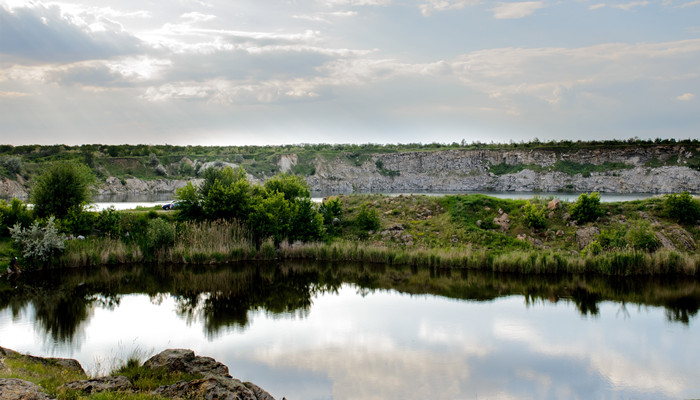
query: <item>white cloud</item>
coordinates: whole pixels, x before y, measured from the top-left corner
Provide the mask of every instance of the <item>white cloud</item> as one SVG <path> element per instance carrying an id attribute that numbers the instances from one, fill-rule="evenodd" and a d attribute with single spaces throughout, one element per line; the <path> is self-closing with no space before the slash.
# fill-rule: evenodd
<path id="1" fill-rule="evenodd" d="M 215 15 L 205 14 L 197 12 L 192 12 L 181 15 L 181 19 L 185 20 L 192 23 L 203 22 L 209 21 L 217 18 Z"/>
<path id="2" fill-rule="evenodd" d="M 688 101 L 693 100 L 696 96 L 695 94 L 691 93 L 685 93 L 677 97 L 678 100 L 683 101 Z"/>
<path id="3" fill-rule="evenodd" d="M 0 98 L 19 98 L 29 96 L 31 95 L 28 93 L 12 91 L 0 91 Z"/>
<path id="4" fill-rule="evenodd" d="M 517 19 L 526 17 L 531 15 L 538 9 L 546 7 L 543 1 L 529 1 L 527 2 L 502 3 L 491 9 L 496 19 Z"/>
<path id="5" fill-rule="evenodd" d="M 428 16 L 437 11 L 439 12 L 454 9 L 460 9 L 464 8 L 468 6 L 475 6 L 483 2 L 480 0 L 428 0 L 418 6 L 424 16 Z"/>
<path id="6" fill-rule="evenodd" d="M 328 6 L 387 6 L 392 4 L 392 0 L 324 0 L 323 2 Z"/>
<path id="7" fill-rule="evenodd" d="M 611 5 L 612 8 L 620 9 L 625 11 L 629 11 L 637 7 L 646 7 L 649 3 L 649 1 L 633 1 L 628 3 L 622 4 Z"/>
<path id="8" fill-rule="evenodd" d="M 597 3 L 599 4 L 594 4 L 590 6 L 589 5 L 589 10 L 595 10 L 607 7 L 605 3 Z"/>
<path id="9" fill-rule="evenodd" d="M 695 0 L 693 1 L 687 2 L 677 7 L 682 8 L 683 8 L 695 6 L 700 5 L 700 0 Z"/>

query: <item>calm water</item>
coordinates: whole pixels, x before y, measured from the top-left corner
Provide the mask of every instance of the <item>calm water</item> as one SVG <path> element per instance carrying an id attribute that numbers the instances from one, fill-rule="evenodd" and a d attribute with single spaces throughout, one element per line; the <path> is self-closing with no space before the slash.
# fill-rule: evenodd
<path id="1" fill-rule="evenodd" d="M 189 348 L 227 364 L 233 376 L 259 384 L 277 398 L 298 399 L 627 399 L 700 398 L 698 309 L 700 305 L 700 282 L 690 279 L 605 279 L 585 276 L 529 277 L 429 269 L 402 269 L 380 266 L 316 264 L 258 264 L 214 267 L 168 267 L 144 266 L 26 275 L 0 282 L 0 346 L 38 355 L 76 358 L 91 372 L 101 372 L 135 352 L 146 357 L 167 348 Z"/>

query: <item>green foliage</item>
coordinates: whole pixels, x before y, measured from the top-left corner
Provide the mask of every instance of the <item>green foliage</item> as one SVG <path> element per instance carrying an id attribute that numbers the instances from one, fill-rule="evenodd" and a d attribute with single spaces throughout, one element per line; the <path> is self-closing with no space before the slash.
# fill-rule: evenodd
<path id="1" fill-rule="evenodd" d="M 554 164 L 553 169 L 555 171 L 563 172 L 569 175 L 581 174 L 585 177 L 589 176 L 593 172 L 603 172 L 615 170 L 630 169 L 634 166 L 620 162 L 611 162 L 607 161 L 598 165 L 587 163 L 582 164 L 567 160 L 559 160 Z"/>
<path id="2" fill-rule="evenodd" d="M 341 201 L 336 196 L 323 201 L 319 209 L 319 211 L 323 218 L 323 222 L 327 235 L 332 237 L 340 235 L 342 231 L 342 225 L 343 213 Z"/>
<path id="3" fill-rule="evenodd" d="M 9 237 L 9 228 L 17 224 L 24 227 L 29 226 L 33 220 L 33 216 L 31 210 L 28 209 L 27 204 L 16 198 L 13 198 L 9 204 L 0 199 L 0 237 Z"/>
<path id="4" fill-rule="evenodd" d="M 571 206 L 570 211 L 571 218 L 580 223 L 584 223 L 594 221 L 598 218 L 604 215 L 603 211 L 600 204 L 600 195 L 597 191 L 589 194 L 584 193 L 580 194 L 576 202 Z"/>
<path id="5" fill-rule="evenodd" d="M 34 213 L 41 218 L 53 215 L 59 218 L 65 217 L 72 209 L 80 211 L 91 201 L 91 187 L 95 180 L 90 168 L 81 163 L 70 161 L 62 161 L 53 164 L 35 180 L 31 194 L 31 200 L 34 204 Z"/>
<path id="6" fill-rule="evenodd" d="M 248 181 L 244 179 L 240 179 L 231 183 L 227 184 L 226 181 L 221 181 L 217 179 L 209 188 L 208 192 L 204 195 L 200 193 L 203 214 L 206 218 L 211 220 L 222 219 L 238 219 L 245 220 L 250 212 L 252 204 L 251 193 L 251 187 Z"/>
<path id="7" fill-rule="evenodd" d="M 200 219 L 204 216 L 200 198 L 197 187 L 192 184 L 192 182 L 188 182 L 185 186 L 178 188 L 175 193 L 175 197 L 178 202 L 178 217 L 182 219 Z"/>
<path id="8" fill-rule="evenodd" d="M 603 229 L 600 234 L 597 235 L 596 240 L 603 249 L 621 249 L 627 246 L 627 243 L 625 237 L 625 232 L 619 230 L 611 229 Z"/>
<path id="9" fill-rule="evenodd" d="M 275 191 L 264 198 L 252 207 L 252 211 L 248 219 L 249 226 L 253 228 L 256 239 L 259 243 L 265 238 L 272 237 L 277 244 L 281 243 L 289 234 L 291 226 L 291 219 L 293 211 L 291 203 L 285 199 L 284 194 Z"/>
<path id="10" fill-rule="evenodd" d="M 363 204 L 360 209 L 355 219 L 354 224 L 359 236 L 362 238 L 366 238 L 369 231 L 376 231 L 380 229 L 381 223 L 380 217 L 375 209 L 367 207 L 367 205 Z"/>
<path id="11" fill-rule="evenodd" d="M 140 364 L 139 359 L 131 358 L 121 367 L 112 373 L 116 376 L 120 375 L 128 377 L 137 389 L 143 391 L 151 391 L 161 386 L 167 385 L 171 385 L 180 381 L 190 381 L 202 378 L 202 375 L 194 375 L 181 372 L 172 372 L 164 368 L 152 368 L 146 367 Z"/>
<path id="12" fill-rule="evenodd" d="M 323 235 L 323 218 L 316 208 L 316 206 L 311 199 L 305 198 L 295 202 L 291 218 L 289 237 L 291 241 L 298 240 L 306 242 L 320 239 Z"/>
<path id="13" fill-rule="evenodd" d="M 10 230 L 11 237 L 20 247 L 24 258 L 33 263 L 41 262 L 45 262 L 61 252 L 65 249 L 65 235 L 59 233 L 54 217 L 50 217 L 45 226 L 41 226 L 39 222 L 35 221 L 31 227 L 25 228 L 16 223 Z"/>
<path id="14" fill-rule="evenodd" d="M 511 165 L 504 163 L 494 165 L 490 166 L 489 171 L 499 176 L 509 174 L 513 174 L 521 171 L 525 169 L 530 169 L 528 165 L 520 164 Z"/>
<path id="15" fill-rule="evenodd" d="M 60 230 L 65 233 L 75 235 L 86 235 L 92 232 L 95 221 L 95 214 L 93 213 L 84 212 L 81 208 L 74 207 L 69 209 L 67 213 L 59 220 Z"/>
<path id="16" fill-rule="evenodd" d="M 656 250 L 659 246 L 659 241 L 652 230 L 649 221 L 641 221 L 628 230 L 625 236 L 629 246 L 637 250 L 650 251 Z"/>
<path id="17" fill-rule="evenodd" d="M 301 177 L 297 175 L 287 174 L 279 174 L 267 180 L 264 184 L 264 188 L 270 193 L 278 192 L 283 194 L 285 199 L 289 201 L 299 198 L 310 198 L 310 191 L 308 183 Z"/>
<path id="18" fill-rule="evenodd" d="M 22 161 L 20 157 L 14 156 L 7 156 L 5 157 L 0 157 L 0 167 L 4 169 L 8 173 L 2 174 L 12 178 L 21 171 L 22 167 Z"/>
<path id="19" fill-rule="evenodd" d="M 375 163 L 377 170 L 381 175 L 389 177 L 395 177 L 400 175 L 400 171 L 396 170 L 391 170 L 384 167 L 382 159 L 378 159 Z"/>
<path id="20" fill-rule="evenodd" d="M 700 203 L 696 200 L 686 191 L 683 192 L 665 195 L 664 207 L 669 217 L 670 217 L 682 224 L 696 224 L 700 218 Z"/>
<path id="21" fill-rule="evenodd" d="M 545 214 L 547 209 L 546 206 L 538 207 L 530 201 L 528 201 L 523 208 L 523 217 L 525 222 L 527 226 L 536 229 L 541 229 L 546 227 L 546 218 Z"/>
<path id="22" fill-rule="evenodd" d="M 102 235 L 114 237 L 120 237 L 122 232 L 121 220 L 122 214 L 114 209 L 114 207 L 110 207 L 99 212 L 95 219 L 94 228 L 102 234 Z"/>
<path id="23" fill-rule="evenodd" d="M 173 245 L 175 240 L 175 230 L 174 225 L 160 218 L 157 218 L 148 220 L 146 231 L 145 246 L 146 250 L 150 252 L 156 252 L 165 248 Z"/>

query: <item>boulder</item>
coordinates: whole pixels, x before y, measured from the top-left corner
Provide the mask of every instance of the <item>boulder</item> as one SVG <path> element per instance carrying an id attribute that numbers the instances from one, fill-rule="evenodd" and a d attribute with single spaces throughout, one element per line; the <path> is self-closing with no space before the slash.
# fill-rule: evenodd
<path id="1" fill-rule="evenodd" d="M 244 383 L 237 379 L 229 378 L 218 376 L 211 376 L 187 382 L 183 381 L 167 386 L 162 386 L 152 391 L 152 394 L 168 398 L 195 398 L 203 400 L 274 400 L 274 398 L 256 385 L 249 383 Z"/>
<path id="2" fill-rule="evenodd" d="M 43 392 L 39 386 L 33 383 L 18 379 L 8 378 L 10 379 L 0 379 L 0 399 L 7 400 L 54 400 L 54 398 Z"/>
<path id="3" fill-rule="evenodd" d="M 126 376 L 108 376 L 106 377 L 71 382 L 60 386 L 59 389 L 63 388 L 80 391 L 85 394 L 109 391 L 130 392 L 134 392 L 135 388 L 131 381 Z"/>
<path id="4" fill-rule="evenodd" d="M 596 235 L 600 234 L 600 230 L 594 226 L 585 227 L 579 228 L 576 232 L 575 237 L 580 249 L 587 247 L 591 242 L 595 240 Z"/>
<path id="5" fill-rule="evenodd" d="M 144 363 L 144 366 L 152 369 L 165 368 L 169 371 L 177 372 L 181 372 L 193 375 L 200 374 L 204 376 L 217 376 L 230 378 L 228 367 L 210 357 L 195 356 L 194 351 L 187 349 L 168 349 L 152 357 Z"/>

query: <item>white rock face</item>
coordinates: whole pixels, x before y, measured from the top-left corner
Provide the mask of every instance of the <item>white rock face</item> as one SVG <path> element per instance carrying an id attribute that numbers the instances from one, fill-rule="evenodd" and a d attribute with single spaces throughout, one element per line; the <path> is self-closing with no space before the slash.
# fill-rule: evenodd
<path id="1" fill-rule="evenodd" d="M 685 162 L 692 154 L 681 146 L 657 146 L 633 148 L 592 149 L 563 152 L 551 150 L 498 151 L 492 150 L 447 150 L 428 152 L 414 152 L 373 155 L 359 167 L 341 155 L 330 161 L 320 158 L 316 162 L 316 174 L 306 178 L 313 190 L 325 192 L 353 192 L 468 191 L 541 191 L 545 192 L 568 191 L 594 191 L 620 193 L 645 193 L 700 192 L 700 172 L 684 166 Z M 632 169 L 619 169 L 583 176 L 554 171 L 535 172 L 531 169 L 525 169 L 519 172 L 500 176 L 490 172 L 492 166 L 501 164 L 512 165 L 534 165 L 538 170 L 553 166 L 558 161 L 567 161 L 579 164 L 621 163 L 629 165 Z M 650 161 L 655 160 L 664 163 L 677 159 L 674 165 L 655 168 L 644 166 Z M 398 175 L 392 177 L 385 171 L 398 171 Z M 382 168 L 377 168 L 378 160 Z"/>

